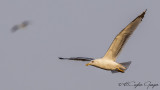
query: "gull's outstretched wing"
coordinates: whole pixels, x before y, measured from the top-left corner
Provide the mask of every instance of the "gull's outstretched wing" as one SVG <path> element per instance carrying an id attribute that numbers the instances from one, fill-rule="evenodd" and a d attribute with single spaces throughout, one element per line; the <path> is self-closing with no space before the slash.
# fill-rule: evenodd
<path id="1" fill-rule="evenodd" d="M 107 59 L 115 61 L 117 56 L 118 56 L 119 53 L 122 49 L 127 40 L 135 30 L 139 24 L 142 20 L 145 14 L 146 10 L 143 12 L 143 13 L 136 18 L 122 30 L 115 38 L 107 52 L 103 58 L 107 58 Z"/>
<path id="2" fill-rule="evenodd" d="M 59 57 L 59 59 L 64 60 L 65 59 L 69 60 L 82 61 L 89 61 L 94 60 L 94 58 L 82 57 L 77 57 L 65 58 Z"/>
<path id="3" fill-rule="evenodd" d="M 18 30 L 19 29 L 19 25 L 14 25 L 16 26 L 13 26 L 11 30 L 13 31 L 11 32 L 14 32 Z"/>
<path id="4" fill-rule="evenodd" d="M 29 25 L 30 22 L 28 21 L 24 21 L 23 23 L 22 21 L 21 27 L 23 28 Z"/>

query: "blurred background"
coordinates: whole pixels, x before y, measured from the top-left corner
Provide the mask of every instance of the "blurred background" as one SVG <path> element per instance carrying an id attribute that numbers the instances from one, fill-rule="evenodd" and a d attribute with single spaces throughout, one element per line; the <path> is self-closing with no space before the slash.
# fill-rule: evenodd
<path id="1" fill-rule="evenodd" d="M 141 82 L 151 81 L 153 84 L 156 83 L 160 84 L 159 78 L 160 74 L 159 70 L 160 66 L 159 54 L 160 46 L 159 38 L 160 38 L 159 22 L 160 10 L 159 12 L 160 4 L 159 6 L 160 0 L 115 0 L 117 1 L 111 0 L 0 0 L 0 71 L 0 90 L 105 90 L 109 89 L 114 90 L 135 90 L 135 87 L 129 87 L 118 86 L 118 83 L 122 83 L 130 81 Z M 57 60 L 59 56 L 64 57 L 73 57 L 80 56 L 98 58 L 102 57 L 106 52 L 115 36 L 127 25 L 146 9 L 148 10 L 142 22 L 131 37 L 118 57 L 117 62 L 133 61 L 130 67 L 124 74 L 121 73 L 113 74 L 109 71 L 102 70 L 94 67 L 85 67 L 86 62 L 66 61 Z M 21 25 L 25 21 L 31 22 L 24 28 L 19 28 L 13 34 L 12 30 L 15 25 Z M 146 87 L 137 87 L 136 90 L 146 89 Z M 160 86 L 153 88 L 155 90 L 159 90 Z"/>

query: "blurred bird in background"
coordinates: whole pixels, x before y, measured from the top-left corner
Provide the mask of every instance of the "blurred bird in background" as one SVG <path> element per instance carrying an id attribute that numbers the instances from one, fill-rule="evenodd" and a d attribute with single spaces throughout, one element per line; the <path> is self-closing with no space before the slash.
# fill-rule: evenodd
<path id="1" fill-rule="evenodd" d="M 28 26 L 30 23 L 29 21 L 25 21 L 20 24 L 13 26 L 11 30 L 13 31 L 11 32 L 16 32 L 17 30 L 22 29 Z"/>

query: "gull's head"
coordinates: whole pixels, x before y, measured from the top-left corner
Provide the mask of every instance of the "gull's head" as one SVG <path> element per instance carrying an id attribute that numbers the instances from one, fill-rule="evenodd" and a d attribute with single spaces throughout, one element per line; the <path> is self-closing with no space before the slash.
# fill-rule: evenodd
<path id="1" fill-rule="evenodd" d="M 91 66 L 96 66 L 98 62 L 97 60 L 94 60 L 90 61 L 90 62 L 86 64 L 86 66 L 93 65 Z"/>

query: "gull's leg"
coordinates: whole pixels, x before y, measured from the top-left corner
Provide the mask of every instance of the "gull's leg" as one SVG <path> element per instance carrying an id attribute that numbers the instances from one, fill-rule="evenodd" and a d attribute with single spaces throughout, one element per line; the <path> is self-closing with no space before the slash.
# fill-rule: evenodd
<path id="1" fill-rule="evenodd" d="M 123 70 L 119 68 L 117 68 L 118 70 L 117 71 L 124 73 L 124 70 Z"/>

